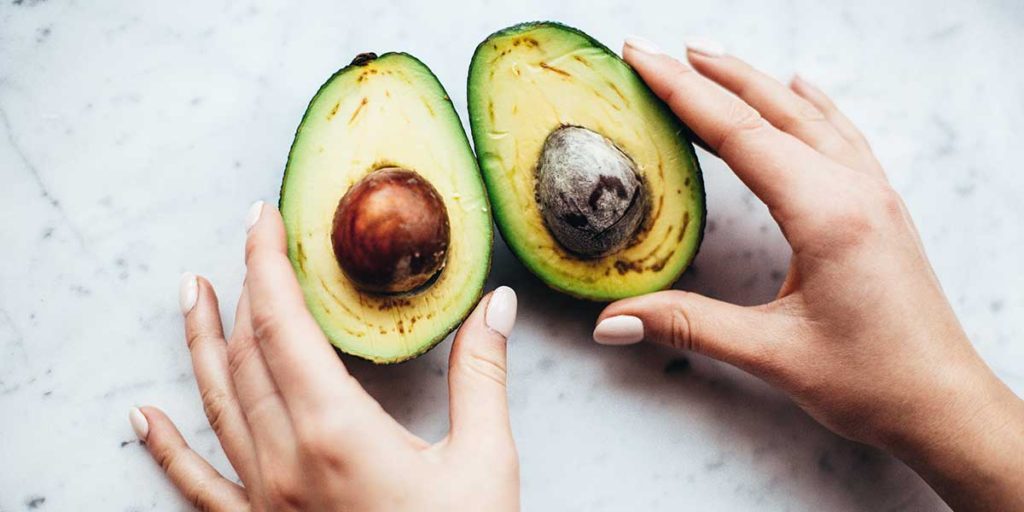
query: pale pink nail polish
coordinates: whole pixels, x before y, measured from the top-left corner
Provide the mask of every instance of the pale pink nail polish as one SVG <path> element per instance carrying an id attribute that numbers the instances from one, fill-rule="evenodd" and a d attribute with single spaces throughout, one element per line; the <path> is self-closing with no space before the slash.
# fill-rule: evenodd
<path id="1" fill-rule="evenodd" d="M 264 201 L 255 201 L 250 207 L 247 214 L 246 221 L 246 232 L 250 231 L 252 228 L 258 221 L 261 215 L 264 205 Z"/>
<path id="2" fill-rule="evenodd" d="M 725 55 L 725 48 L 719 43 L 711 39 L 704 37 L 692 37 L 687 39 L 685 43 L 688 51 L 708 57 L 719 57 Z"/>
<path id="3" fill-rule="evenodd" d="M 149 431 L 149 426 L 148 421 L 145 416 L 137 406 L 130 409 L 129 420 L 134 432 L 139 440 L 144 441 L 147 439 Z"/>
<path id="4" fill-rule="evenodd" d="M 499 333 L 506 338 L 510 336 L 515 322 L 517 310 L 517 297 L 514 291 L 509 287 L 505 286 L 501 286 L 492 293 L 485 315 L 485 324 L 491 329 Z"/>
<path id="5" fill-rule="evenodd" d="M 607 318 L 601 321 L 596 327 L 593 332 L 593 338 L 596 343 L 607 345 L 623 345 L 636 343 L 640 341 L 644 338 L 644 327 L 642 321 L 638 317 L 627 315 L 620 315 Z"/>
<path id="6" fill-rule="evenodd" d="M 642 52 L 651 55 L 659 55 L 663 53 L 660 47 L 651 41 L 641 37 L 635 36 L 630 36 L 625 39 L 625 45 Z"/>
<path id="7" fill-rule="evenodd" d="M 187 316 L 194 307 L 198 298 L 198 284 L 197 275 L 186 271 L 181 277 L 179 287 L 179 303 L 182 314 Z"/>

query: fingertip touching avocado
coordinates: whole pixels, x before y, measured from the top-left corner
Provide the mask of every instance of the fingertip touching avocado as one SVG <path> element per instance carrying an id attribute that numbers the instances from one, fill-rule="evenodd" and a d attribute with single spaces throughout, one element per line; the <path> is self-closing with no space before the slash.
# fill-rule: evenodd
<path id="1" fill-rule="evenodd" d="M 282 183 L 280 205 L 288 237 L 288 253 L 308 307 L 333 345 L 343 352 L 379 363 L 395 363 L 416 357 L 436 345 L 464 319 L 480 298 L 490 263 L 492 232 L 487 195 L 463 128 L 447 94 L 430 70 L 416 58 L 403 53 L 369 54 L 359 54 L 350 65 L 335 73 L 313 97 L 297 130 Z"/>
<path id="2" fill-rule="evenodd" d="M 705 197 L 700 169 L 685 127 L 622 59 L 582 31 L 552 22 L 522 23 L 494 33 L 477 46 L 469 71 L 468 92 L 469 117 L 477 155 L 499 230 L 512 251 L 529 269 L 552 288 L 591 300 L 612 300 L 668 288 L 694 259 L 702 238 L 705 215 Z"/>

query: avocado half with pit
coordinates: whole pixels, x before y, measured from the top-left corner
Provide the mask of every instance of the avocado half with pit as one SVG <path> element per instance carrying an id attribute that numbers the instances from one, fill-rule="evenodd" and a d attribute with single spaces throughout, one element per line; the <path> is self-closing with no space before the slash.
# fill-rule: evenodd
<path id="1" fill-rule="evenodd" d="M 552 288 L 580 297 L 595 300 L 612 300 L 667 288 L 674 283 L 694 258 L 702 238 L 705 215 L 705 197 L 700 169 L 686 129 L 622 59 L 603 45 L 577 29 L 550 22 L 520 24 L 492 34 L 477 47 L 469 72 L 468 97 L 472 135 L 497 224 L 508 246 L 527 267 Z"/>
<path id="2" fill-rule="evenodd" d="M 287 233 L 289 255 L 310 311 L 332 343 L 343 352 L 379 363 L 393 363 L 411 359 L 434 347 L 464 319 L 479 300 L 490 265 L 492 230 L 487 196 L 463 127 L 444 88 L 422 62 L 405 53 L 363 54 L 335 74 L 314 95 L 296 132 L 282 184 L 280 206 Z"/>

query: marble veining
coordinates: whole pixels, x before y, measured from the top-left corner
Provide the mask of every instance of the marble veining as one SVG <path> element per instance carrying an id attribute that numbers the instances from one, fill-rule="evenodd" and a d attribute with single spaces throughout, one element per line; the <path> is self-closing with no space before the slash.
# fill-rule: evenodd
<path id="1" fill-rule="evenodd" d="M 836 3 L 787 0 L 690 3 L 661 1 L 375 2 L 173 2 L 0 0 L 0 350 L 0 510 L 187 510 L 130 432 L 128 407 L 149 402 L 167 409 L 194 447 L 223 471 L 232 474 L 201 411 L 176 305 L 177 278 L 185 269 L 205 274 L 219 287 L 224 315 L 232 313 L 242 275 L 243 218 L 253 199 L 275 199 L 288 147 L 307 101 L 324 79 L 360 51 L 408 50 L 432 67 L 465 117 L 465 77 L 472 50 L 490 31 L 526 19 L 556 19 L 581 28 L 615 48 L 627 34 L 643 35 L 680 54 L 684 34 L 711 35 L 736 53 L 780 78 L 798 71 L 830 92 L 869 137 L 895 186 L 904 195 L 949 298 L 981 354 L 1018 393 L 1024 393 L 1024 281 L 1019 258 L 1024 249 L 1024 178 L 1019 170 L 1024 157 L 1024 66 L 1024 5 L 1008 0 L 938 4 L 928 1 Z M 521 316 L 511 346 L 511 407 L 521 462 L 525 510 L 734 510 L 929 511 L 945 507 L 912 471 L 887 455 L 833 436 L 760 381 L 710 359 L 649 346 L 597 347 L 588 338 L 599 307 L 549 292 L 497 242 L 489 287 L 508 283 L 520 292 Z M 701 151 L 710 207 L 705 245 L 679 287 L 748 305 L 773 297 L 787 264 L 788 249 L 765 209 L 719 161 Z M 353 361 L 351 369 L 392 414 L 419 435 L 435 441 L 446 432 L 446 343 L 412 363 L 382 369 Z"/>

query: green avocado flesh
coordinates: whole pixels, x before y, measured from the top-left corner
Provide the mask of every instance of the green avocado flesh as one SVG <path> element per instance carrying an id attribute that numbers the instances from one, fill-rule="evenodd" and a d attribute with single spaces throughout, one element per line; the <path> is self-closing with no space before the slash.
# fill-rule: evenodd
<path id="1" fill-rule="evenodd" d="M 280 203 L 288 238 L 288 253 L 309 308 L 330 341 L 341 351 L 378 363 L 394 363 L 414 358 L 436 345 L 466 317 L 479 299 L 490 267 L 492 232 L 487 195 L 465 133 L 446 91 L 427 67 L 411 55 L 390 52 L 379 57 L 366 53 L 332 76 L 313 97 L 295 134 L 282 185 Z M 342 272 L 332 245 L 332 223 L 341 198 L 372 171 L 392 167 L 414 171 L 435 188 L 446 209 L 451 230 L 443 270 L 427 285 L 406 294 L 390 295 L 362 291 Z"/>
<path id="2" fill-rule="evenodd" d="M 594 300 L 613 300 L 667 288 L 673 284 L 694 258 L 702 238 L 705 215 L 705 199 L 701 174 L 687 130 L 623 60 L 598 42 L 578 30 L 548 21 L 513 26 L 491 35 L 477 47 L 469 72 L 468 99 L 471 127 L 478 159 L 498 226 L 509 247 L 528 268 L 550 286 L 571 295 Z M 543 186 L 539 191 L 538 171 L 544 169 Z M 610 174 L 586 176 L 593 169 Z M 550 199 L 558 204 L 541 204 L 541 197 Z M 620 229 L 625 221 L 632 222 L 627 232 Z"/>

